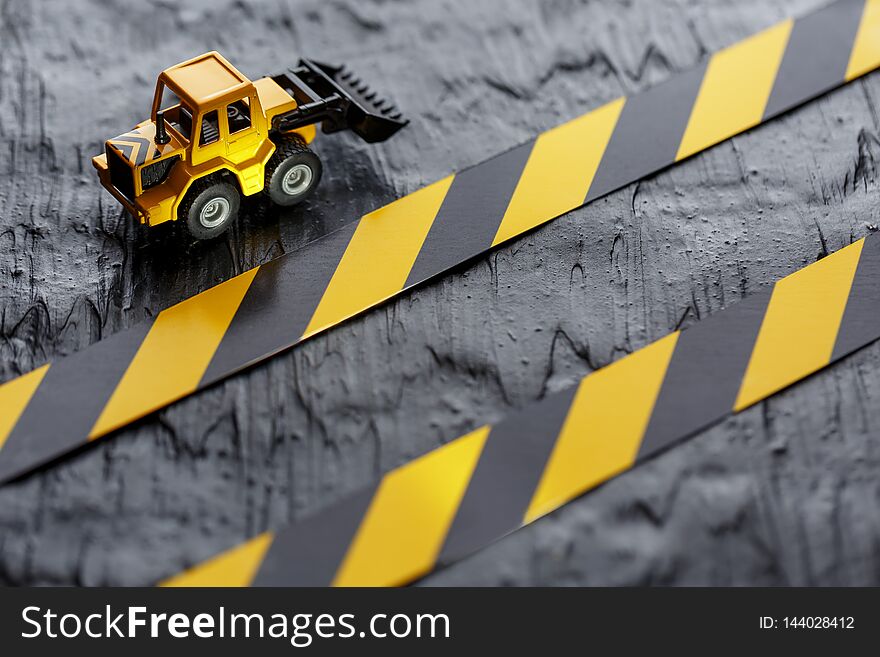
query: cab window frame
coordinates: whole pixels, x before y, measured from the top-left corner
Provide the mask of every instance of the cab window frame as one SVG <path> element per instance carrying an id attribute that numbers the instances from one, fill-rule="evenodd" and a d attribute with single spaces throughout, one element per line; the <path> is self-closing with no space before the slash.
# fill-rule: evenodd
<path id="1" fill-rule="evenodd" d="M 250 96 L 245 96 L 227 104 L 224 109 L 224 114 L 226 115 L 227 127 L 227 134 L 231 137 L 253 128 L 253 103 Z M 238 105 L 242 106 L 234 108 L 245 118 L 240 119 L 241 123 L 240 127 L 233 129 L 234 125 L 229 113 L 229 109 Z M 246 110 L 246 113 L 242 111 L 242 107 Z"/>
<path id="2" fill-rule="evenodd" d="M 175 90 L 161 79 L 156 90 L 153 105 L 153 120 L 155 120 L 158 111 L 162 111 L 166 118 L 166 128 L 170 128 L 182 142 L 192 143 L 193 124 L 195 120 L 195 112 L 180 97 Z M 189 134 L 184 133 L 180 120 L 181 114 L 184 109 L 190 119 Z M 164 107 L 166 100 L 171 103 Z"/>

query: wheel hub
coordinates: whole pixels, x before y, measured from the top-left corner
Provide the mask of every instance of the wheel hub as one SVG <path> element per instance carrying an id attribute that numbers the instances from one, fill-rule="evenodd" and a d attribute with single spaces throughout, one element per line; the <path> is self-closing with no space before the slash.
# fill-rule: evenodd
<path id="1" fill-rule="evenodd" d="M 293 166 L 285 174 L 281 182 L 281 186 L 284 193 L 289 196 L 298 196 L 306 192 L 312 183 L 313 175 L 312 169 L 308 165 L 300 163 Z"/>
<path id="2" fill-rule="evenodd" d="M 214 228 L 224 223 L 227 219 L 230 213 L 230 203 L 225 197 L 217 197 L 208 201 L 203 207 L 199 215 L 199 220 L 202 226 L 206 228 Z"/>

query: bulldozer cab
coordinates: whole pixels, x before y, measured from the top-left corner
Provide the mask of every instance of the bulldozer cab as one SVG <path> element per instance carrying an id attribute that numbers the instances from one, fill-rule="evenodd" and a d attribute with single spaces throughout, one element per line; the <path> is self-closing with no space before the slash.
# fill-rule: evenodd
<path id="1" fill-rule="evenodd" d="M 161 138 L 163 128 L 169 132 L 167 140 L 176 140 L 187 151 L 190 164 L 197 165 L 217 157 L 239 160 L 261 142 L 266 133 L 262 111 L 254 84 L 217 53 L 212 52 L 167 69 L 160 74 L 154 97 L 151 117 Z"/>

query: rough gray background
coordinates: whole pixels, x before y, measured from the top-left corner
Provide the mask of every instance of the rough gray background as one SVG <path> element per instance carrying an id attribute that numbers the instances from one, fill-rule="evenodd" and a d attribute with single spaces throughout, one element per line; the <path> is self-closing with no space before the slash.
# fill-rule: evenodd
<path id="1" fill-rule="evenodd" d="M 82 348 L 220 280 L 296 247 L 401 194 L 517 143 L 622 93 L 633 93 L 688 67 L 704 55 L 823 0 L 450 1 L 312 0 L 162 2 L 1 0 L 0 5 L 0 381 Z M 682 325 L 687 325 L 870 231 L 877 222 L 880 78 L 877 74 L 547 226 L 478 262 L 206 392 L 196 395 L 50 468 L 0 489 L 0 581 L 10 584 L 145 584 L 178 571 L 255 533 L 316 511 L 396 465 L 563 386 Z M 426 578 L 425 585 L 880 584 L 880 343 L 713 429 L 447 570 Z M 244 221 L 228 239 L 215 244 L 190 244 L 173 230 L 157 229 L 145 240 L 97 184 L 88 159 L 108 139 L 144 118 L 159 69 L 214 47 L 253 76 L 284 68 L 300 54 L 351 64 L 403 107 L 413 124 L 387 144 L 369 147 L 346 135 L 319 139 L 328 177 L 308 211 Z"/>

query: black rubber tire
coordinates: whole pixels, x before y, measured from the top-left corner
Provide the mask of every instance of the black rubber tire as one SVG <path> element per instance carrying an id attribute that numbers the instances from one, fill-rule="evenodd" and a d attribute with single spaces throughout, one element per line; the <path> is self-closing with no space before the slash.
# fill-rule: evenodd
<path id="1" fill-rule="evenodd" d="M 322 173 L 322 164 L 317 155 L 307 147 L 301 139 L 293 137 L 280 140 L 275 152 L 266 165 L 264 186 L 263 193 L 271 199 L 274 204 L 284 207 L 288 207 L 296 205 L 307 199 L 317 187 L 320 181 Z M 309 168 L 310 178 L 303 190 L 294 195 L 287 192 L 284 186 L 284 179 L 295 166 L 304 166 Z"/>
<path id="2" fill-rule="evenodd" d="M 210 178 L 196 181 L 190 188 L 178 211 L 178 218 L 183 221 L 190 235 L 196 239 L 203 240 L 213 239 L 223 235 L 238 217 L 241 199 L 238 189 L 231 183 Z M 207 225 L 202 220 L 205 215 L 203 213 L 212 201 L 219 201 L 223 199 L 228 205 L 226 215 L 221 222 L 215 225 Z"/>

